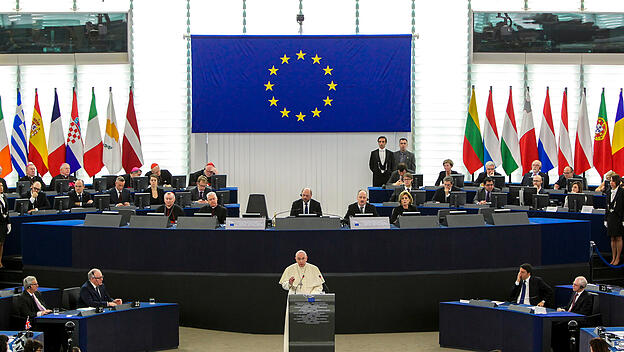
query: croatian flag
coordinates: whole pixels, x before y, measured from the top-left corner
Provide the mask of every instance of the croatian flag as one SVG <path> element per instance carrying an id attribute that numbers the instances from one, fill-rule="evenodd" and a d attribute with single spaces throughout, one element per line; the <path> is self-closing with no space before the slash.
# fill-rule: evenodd
<path id="1" fill-rule="evenodd" d="M 78 170 L 83 167 L 83 142 L 81 136 L 81 129 L 78 112 L 76 92 L 74 88 L 73 92 L 73 96 L 71 116 L 71 121 L 69 127 L 67 138 L 66 155 L 65 160 L 70 166 L 70 172 L 74 173 Z"/>

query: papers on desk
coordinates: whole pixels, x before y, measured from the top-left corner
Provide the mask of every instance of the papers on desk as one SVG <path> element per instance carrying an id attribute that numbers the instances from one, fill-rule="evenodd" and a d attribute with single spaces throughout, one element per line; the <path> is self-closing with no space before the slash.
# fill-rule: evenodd
<path id="1" fill-rule="evenodd" d="M 547 311 L 545 307 L 534 306 L 534 314 L 547 314 Z"/>
<path id="2" fill-rule="evenodd" d="M 81 311 L 85 311 L 94 310 L 97 308 L 91 307 L 87 307 L 83 308 L 78 308 L 75 310 Z"/>

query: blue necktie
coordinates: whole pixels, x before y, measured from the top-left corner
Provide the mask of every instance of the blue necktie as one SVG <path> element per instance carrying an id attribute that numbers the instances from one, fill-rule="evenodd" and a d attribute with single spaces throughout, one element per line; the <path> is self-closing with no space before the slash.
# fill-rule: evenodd
<path id="1" fill-rule="evenodd" d="M 526 281 L 523 281 L 521 291 L 520 299 L 519 304 L 524 304 L 525 297 L 526 291 Z"/>
<path id="2" fill-rule="evenodd" d="M 308 210 L 308 204 L 306 201 L 305 205 L 304 214 L 308 214 L 309 213 Z"/>

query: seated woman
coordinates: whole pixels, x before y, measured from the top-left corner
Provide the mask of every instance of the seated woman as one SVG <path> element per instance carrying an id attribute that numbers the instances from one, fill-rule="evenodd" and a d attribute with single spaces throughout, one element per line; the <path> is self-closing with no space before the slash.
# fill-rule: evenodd
<path id="1" fill-rule="evenodd" d="M 600 184 L 601 185 L 594 190 L 597 192 L 601 192 L 605 195 L 609 193 L 611 188 L 610 187 L 611 176 L 615 173 L 614 171 L 610 171 L 605 174 L 605 178 L 603 182 Z"/>
<path id="2" fill-rule="evenodd" d="M 581 187 L 582 187 L 580 182 L 573 182 L 571 187 L 571 191 L 568 193 L 582 193 L 581 191 Z M 571 209 L 568 211 L 572 211 L 576 212 L 581 211 L 582 206 L 580 205 L 576 205 L 575 209 Z M 564 201 L 564 205 L 563 206 L 568 209 L 570 205 L 568 201 L 568 196 L 566 196 Z M 587 196 L 585 196 L 582 205 L 591 205 L 592 203 L 587 201 L 589 200 Z"/>
<path id="3" fill-rule="evenodd" d="M 444 170 L 440 172 L 438 177 L 434 185 L 434 186 L 438 186 L 443 182 L 444 178 L 451 175 L 452 174 L 458 174 L 458 172 L 453 170 L 452 169 L 452 168 L 454 164 L 452 160 L 450 159 L 444 159 L 443 164 Z"/>
<path id="4" fill-rule="evenodd" d="M 417 212 L 418 210 L 417 206 L 412 205 L 413 201 L 412 195 L 408 191 L 403 191 L 399 197 L 400 205 L 395 208 L 392 213 L 390 221 L 391 223 L 395 223 L 400 215 L 406 212 Z"/>
<path id="5" fill-rule="evenodd" d="M 160 205 L 164 204 L 164 193 L 163 189 L 158 188 L 158 177 L 154 175 L 150 175 L 150 185 L 147 189 L 146 187 L 145 193 L 150 193 L 150 205 Z"/>

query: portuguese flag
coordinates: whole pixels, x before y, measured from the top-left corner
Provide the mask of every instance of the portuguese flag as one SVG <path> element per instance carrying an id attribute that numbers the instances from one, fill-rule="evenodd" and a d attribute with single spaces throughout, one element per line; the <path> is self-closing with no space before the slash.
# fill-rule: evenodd
<path id="1" fill-rule="evenodd" d="M 594 144 L 594 151 L 593 160 L 594 166 L 598 173 L 602 176 L 612 169 L 612 150 L 610 140 L 604 91 L 604 87 L 601 96 L 601 102 L 595 129 Z"/>
<path id="2" fill-rule="evenodd" d="M 484 151 L 483 140 L 482 140 L 476 103 L 474 86 L 473 86 L 467 117 L 463 147 L 463 162 L 469 173 L 473 173 L 482 167 L 483 167 Z"/>

